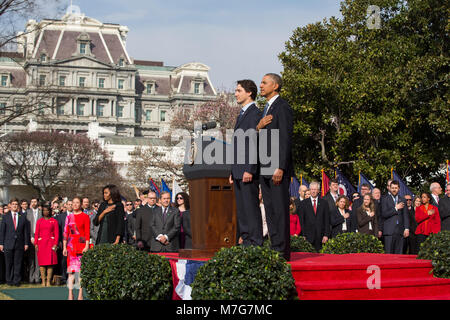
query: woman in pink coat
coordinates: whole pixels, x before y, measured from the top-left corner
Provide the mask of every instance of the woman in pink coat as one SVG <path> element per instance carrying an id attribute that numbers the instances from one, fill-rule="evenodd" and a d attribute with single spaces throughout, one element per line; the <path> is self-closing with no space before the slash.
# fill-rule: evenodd
<path id="1" fill-rule="evenodd" d="M 35 235 L 35 244 L 42 282 L 42 286 L 50 286 L 53 273 L 53 266 L 58 263 L 56 253 L 59 236 L 58 224 L 57 220 L 51 217 L 51 208 L 48 206 L 43 206 L 42 209 L 43 218 L 39 219 L 36 224 Z"/>

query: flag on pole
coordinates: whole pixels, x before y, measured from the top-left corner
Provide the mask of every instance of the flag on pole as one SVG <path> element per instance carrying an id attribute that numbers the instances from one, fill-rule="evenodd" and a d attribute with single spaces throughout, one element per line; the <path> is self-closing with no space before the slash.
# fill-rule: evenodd
<path id="1" fill-rule="evenodd" d="M 371 190 L 373 190 L 374 186 L 370 183 L 369 179 L 360 172 L 362 171 L 359 171 L 358 189 L 358 193 L 360 193 L 361 189 L 361 185 L 364 184 L 368 184 Z"/>
<path id="2" fill-rule="evenodd" d="M 163 179 L 161 177 L 161 191 L 166 191 L 170 193 L 170 199 L 172 199 L 172 191 L 167 185 Z"/>
<path id="3" fill-rule="evenodd" d="M 447 170 L 446 175 L 446 180 L 447 184 L 450 183 L 449 168 L 450 170 L 449 160 L 446 160 L 446 165 L 447 163 L 446 168 L 447 169 L 446 172 Z"/>
<path id="4" fill-rule="evenodd" d="M 321 170 L 322 174 L 322 184 L 321 193 L 321 197 L 324 197 L 327 193 L 329 190 L 329 180 L 330 180 L 326 174 L 324 173 L 324 169 Z"/>
<path id="5" fill-rule="evenodd" d="M 175 203 L 176 203 L 176 201 L 175 197 L 178 193 L 183 192 L 183 191 L 176 181 L 174 176 L 172 186 L 172 202 Z"/>
<path id="6" fill-rule="evenodd" d="M 299 191 L 300 184 L 299 180 L 294 176 L 290 178 L 292 179 L 291 180 L 289 188 L 289 192 L 291 197 L 298 197 L 298 189 Z"/>
<path id="7" fill-rule="evenodd" d="M 159 198 L 160 194 L 160 190 L 155 183 L 152 178 L 150 178 L 149 185 L 149 189 L 154 192 L 156 193 L 157 198 Z"/>
<path id="8" fill-rule="evenodd" d="M 338 180 L 339 188 L 339 192 L 338 190 L 339 195 L 344 195 L 348 197 L 349 199 L 352 195 L 352 194 L 356 192 L 355 188 L 353 186 L 349 181 L 337 167 L 335 171 L 336 179 Z"/>
<path id="9" fill-rule="evenodd" d="M 393 170 L 392 171 L 393 180 L 397 180 L 399 183 L 400 190 L 399 191 L 399 195 L 403 197 L 408 194 L 409 195 L 412 197 L 414 197 L 414 195 L 407 186 L 406 184 L 397 173 Z"/>
<path id="10" fill-rule="evenodd" d="M 303 177 L 302 173 L 300 176 L 300 180 L 299 181 L 300 185 L 305 185 L 308 189 L 309 187 L 309 182 L 307 182 L 307 180 L 303 178 Z"/>

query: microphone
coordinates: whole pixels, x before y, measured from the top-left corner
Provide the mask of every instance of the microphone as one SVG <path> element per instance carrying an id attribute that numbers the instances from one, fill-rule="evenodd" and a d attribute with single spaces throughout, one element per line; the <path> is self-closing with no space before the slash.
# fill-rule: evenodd
<path id="1" fill-rule="evenodd" d="M 205 130 L 213 129 L 217 127 L 217 123 L 213 121 L 214 122 L 210 122 L 202 124 L 202 130 L 207 131 Z"/>

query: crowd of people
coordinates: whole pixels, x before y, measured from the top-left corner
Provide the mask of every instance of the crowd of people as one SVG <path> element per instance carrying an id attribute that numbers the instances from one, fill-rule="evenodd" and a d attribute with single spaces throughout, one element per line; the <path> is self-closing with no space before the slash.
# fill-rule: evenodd
<path id="1" fill-rule="evenodd" d="M 368 184 L 363 184 L 359 193 L 355 193 L 349 196 L 339 195 L 339 182 L 333 178 L 329 183 L 329 192 L 323 197 L 319 197 L 320 183 L 312 182 L 308 188 L 304 185 L 300 185 L 298 198 L 291 197 L 290 224 L 291 236 L 304 236 L 318 251 L 331 238 L 346 232 L 358 232 L 375 236 L 383 242 L 386 253 L 399 254 L 417 254 L 420 246 L 430 234 L 437 233 L 442 230 L 450 230 L 450 182 L 445 187 L 445 195 L 441 198 L 442 188 L 437 182 L 433 182 L 430 187 L 430 192 L 424 192 L 414 197 L 410 195 L 399 196 L 399 182 L 391 179 L 387 183 L 387 193 L 383 195 L 378 187 L 372 190 Z"/>
<path id="2" fill-rule="evenodd" d="M 154 191 L 142 191 L 134 201 L 123 199 L 117 187 L 113 185 L 103 187 L 103 201 L 77 197 L 71 199 L 56 197 L 49 203 L 42 203 L 36 198 L 25 200 L 11 199 L 8 205 L 0 205 L 0 282 L 19 287 L 21 281 L 51 286 L 55 278 L 60 284 L 67 283 L 69 290 L 69 299 L 73 299 L 73 288 L 80 289 L 78 299 L 83 299 L 80 284 L 81 255 L 93 246 L 104 243 L 116 244 L 125 243 L 148 252 L 176 252 L 180 249 L 192 249 L 189 195 L 183 191 L 177 194 L 173 204 L 169 192 L 163 192 L 158 196 Z M 388 181 L 386 194 L 382 195 L 380 189 L 363 184 L 360 193 L 353 193 L 350 198 L 338 194 L 339 184 L 332 178 L 329 185 L 329 192 L 322 198 L 319 193 L 320 187 L 319 182 L 312 182 L 308 189 L 304 184 L 299 187 L 299 197 L 290 197 L 290 236 L 302 236 L 318 250 L 331 238 L 346 232 L 358 232 L 373 235 L 383 242 L 386 253 L 405 254 L 417 254 L 419 246 L 432 233 L 450 229 L 450 183 L 445 186 L 445 195 L 441 198 L 442 188 L 438 183 L 431 183 L 430 193 L 424 192 L 414 197 L 407 195 L 403 197 L 399 195 L 399 183 L 393 179 Z M 263 237 L 267 239 L 269 235 L 262 194 L 260 190 L 260 210 L 262 218 Z M 243 240 L 238 231 L 236 244 L 242 244 Z"/>
<path id="3" fill-rule="evenodd" d="M 0 282 L 13 286 L 20 286 L 21 282 L 39 283 L 43 286 L 50 286 L 56 282 L 60 284 L 67 283 L 70 300 L 74 299 L 73 289 L 79 289 L 78 299 L 82 300 L 83 296 L 80 280 L 81 256 L 95 245 L 107 243 L 113 244 L 126 243 L 140 250 L 156 252 L 173 252 L 183 248 L 191 248 L 192 244 L 190 228 L 189 197 L 184 191 L 177 194 L 175 203 L 171 203 L 170 193 L 162 192 L 158 197 L 154 191 L 141 192 L 134 201 L 122 198 L 116 185 L 107 185 L 102 189 L 103 197 L 102 201 L 79 197 L 69 199 L 56 196 L 51 202 L 42 202 L 37 198 L 19 200 L 15 198 L 10 200 L 8 204 L 0 205 Z"/>

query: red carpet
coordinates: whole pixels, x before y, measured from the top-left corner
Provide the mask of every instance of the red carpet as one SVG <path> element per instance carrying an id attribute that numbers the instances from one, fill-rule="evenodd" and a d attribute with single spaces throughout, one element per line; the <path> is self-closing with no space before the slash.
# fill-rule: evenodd
<path id="1" fill-rule="evenodd" d="M 417 300 L 450 300 L 450 279 L 435 278 L 431 273 L 432 268 L 430 260 L 417 260 L 414 255 L 368 254 L 350 254 L 342 255 L 299 253 L 293 253 L 290 262 L 300 300 L 371 300 L 375 299 L 394 300 L 412 299 Z M 379 281 L 376 281 L 373 269 L 378 269 Z M 369 265 L 372 269 L 368 270 Z"/>
<path id="2" fill-rule="evenodd" d="M 300 300 L 416 300 L 450 300 L 450 279 L 434 278 L 431 272 L 432 268 L 431 260 L 417 260 L 415 255 L 369 254 L 364 253 L 340 255 L 305 253 L 292 253 L 290 264 Z M 179 259 L 178 253 L 167 253 L 161 254 L 170 259 Z M 373 269 L 377 269 L 379 271 L 374 274 Z M 195 260 L 207 260 L 205 259 L 191 259 Z M 373 268 L 368 270 L 369 266 Z M 375 278 L 377 273 L 379 277 Z"/>

